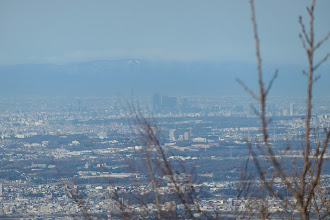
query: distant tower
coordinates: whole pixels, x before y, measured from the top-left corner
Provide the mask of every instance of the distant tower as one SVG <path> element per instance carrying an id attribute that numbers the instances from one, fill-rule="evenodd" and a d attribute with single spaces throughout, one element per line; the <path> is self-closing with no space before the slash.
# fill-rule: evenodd
<path id="1" fill-rule="evenodd" d="M 0 184 L 0 196 L 2 196 L 3 192 L 3 186 L 1 182 Z"/>
<path id="2" fill-rule="evenodd" d="M 78 112 L 81 112 L 81 100 L 78 100 Z"/>
<path id="3" fill-rule="evenodd" d="M 283 116 L 288 116 L 288 110 L 287 109 L 283 109 Z"/>
<path id="4" fill-rule="evenodd" d="M 152 109 L 154 113 L 158 113 L 161 109 L 161 102 L 162 104 L 161 98 L 162 98 L 160 94 L 158 93 L 156 94 L 154 94 L 152 98 Z"/>
<path id="5" fill-rule="evenodd" d="M 275 144 L 276 136 L 275 129 L 275 125 L 274 123 L 273 130 L 273 141 Z"/>
<path id="6" fill-rule="evenodd" d="M 294 114 L 294 103 L 291 103 L 290 106 L 290 116 L 293 116 Z"/>
<path id="7" fill-rule="evenodd" d="M 186 132 L 184 134 L 184 140 L 189 140 L 189 134 L 190 133 Z"/>
<path id="8" fill-rule="evenodd" d="M 183 98 L 181 101 L 181 109 L 183 112 L 187 112 L 189 108 L 188 105 L 189 105 L 188 100 L 187 98 Z"/>
<path id="9" fill-rule="evenodd" d="M 175 141 L 175 129 L 170 129 L 169 133 L 169 137 L 170 141 Z"/>

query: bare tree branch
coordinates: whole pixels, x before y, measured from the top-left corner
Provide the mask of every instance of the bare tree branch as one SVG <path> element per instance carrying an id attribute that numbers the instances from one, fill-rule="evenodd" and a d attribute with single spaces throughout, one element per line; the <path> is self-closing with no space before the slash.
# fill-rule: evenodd
<path id="1" fill-rule="evenodd" d="M 275 72 L 267 87 L 265 94 L 265 95 L 269 95 L 268 94 L 272 86 L 275 79 L 277 78 L 278 74 L 278 70 L 275 70 Z"/>
<path id="2" fill-rule="evenodd" d="M 328 40 L 330 36 L 330 32 L 328 32 L 326 36 L 322 39 L 315 45 L 314 50 L 317 50 L 322 44 Z"/>
<path id="3" fill-rule="evenodd" d="M 326 56 L 318 62 L 313 68 L 313 72 L 314 71 L 320 67 L 318 66 L 320 66 L 325 62 L 326 62 L 329 57 L 330 57 L 330 53 L 326 54 L 328 55 L 324 55 Z"/>
<path id="4" fill-rule="evenodd" d="M 312 96 L 313 84 L 319 79 L 320 75 L 314 76 L 315 70 L 329 58 L 329 53 L 318 63 L 314 67 L 314 56 L 315 50 L 319 48 L 330 37 L 329 33 L 320 41 L 314 46 L 314 12 L 316 0 L 313 0 L 307 9 L 309 16 L 309 33 L 307 33 L 306 28 L 300 16 L 299 21 L 302 33 L 299 36 L 308 58 L 308 71 L 302 71 L 308 77 L 307 96 L 307 108 L 305 120 L 304 148 L 302 158 L 302 170 L 298 169 L 297 159 L 295 158 L 293 162 L 294 169 L 292 170 L 291 177 L 287 175 L 282 165 L 283 161 L 276 159 L 274 151 L 268 140 L 268 127 L 269 121 L 266 117 L 266 98 L 277 75 L 277 70 L 265 90 L 265 85 L 263 81 L 262 64 L 260 49 L 260 43 L 258 35 L 254 5 L 254 1 L 250 0 L 252 26 L 254 35 L 257 64 L 257 69 L 259 92 L 259 96 L 261 129 L 264 147 L 268 153 L 265 153 L 262 147 L 258 146 L 258 151 L 261 155 L 268 156 L 272 165 L 281 179 L 284 183 L 288 192 L 296 199 L 296 204 L 302 219 L 308 219 L 312 206 L 312 200 L 316 188 L 320 182 L 321 176 L 322 166 L 324 162 L 323 158 L 326 150 L 329 139 L 329 131 L 324 140 L 321 151 L 319 144 L 316 144 L 314 155 L 311 157 L 311 144 L 310 140 L 311 128 L 312 106 Z M 248 144 L 255 166 L 263 183 L 266 188 L 275 198 L 279 195 L 273 189 L 274 172 L 272 170 L 272 177 L 270 181 L 267 178 L 267 170 L 265 169 L 266 163 L 261 164 L 250 144 Z M 244 83 L 240 83 L 248 93 L 252 93 L 254 98 L 259 97 L 250 91 Z"/>
<path id="5" fill-rule="evenodd" d="M 299 22 L 301 26 L 302 32 L 304 36 L 304 39 L 308 42 L 306 43 L 310 43 L 310 41 L 308 35 L 306 31 L 305 26 L 302 20 L 302 16 L 299 16 Z M 302 38 L 302 36 L 299 37 Z"/>
<path id="6" fill-rule="evenodd" d="M 257 96 L 244 82 L 239 79 L 236 79 L 236 80 L 245 90 L 246 91 L 252 96 L 250 97 L 252 97 L 256 100 L 258 101 L 259 100 L 259 96 L 258 98 Z"/>

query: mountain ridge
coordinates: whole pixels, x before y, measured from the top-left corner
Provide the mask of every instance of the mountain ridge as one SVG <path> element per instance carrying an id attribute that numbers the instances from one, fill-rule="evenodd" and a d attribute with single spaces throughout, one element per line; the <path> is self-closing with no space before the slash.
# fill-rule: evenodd
<path id="1" fill-rule="evenodd" d="M 99 60 L 84 62 L 77 62 L 65 64 L 21 64 L 6 66 L 0 66 L 0 95 L 4 96 L 17 95 L 46 95 L 85 96 L 89 95 L 96 96 L 109 96 L 119 94 L 128 95 L 132 89 L 139 95 L 151 95 L 157 92 L 165 93 L 171 95 L 241 95 L 245 92 L 236 81 L 238 77 L 254 90 L 256 87 L 256 65 L 251 63 L 219 62 L 210 62 L 198 61 L 190 62 L 168 61 L 152 61 L 140 59 L 119 59 L 117 60 Z M 302 67 L 298 65 L 283 65 L 279 67 L 279 76 L 276 80 L 272 91 L 273 95 L 284 95 L 291 94 L 294 96 L 300 94 L 304 91 L 305 81 L 301 73 Z M 330 93 L 329 89 L 327 85 L 330 81 L 330 74 L 322 74 L 322 80 L 316 84 L 316 93 Z M 273 73 L 275 65 L 264 65 L 265 79 L 270 79 Z M 323 68 L 323 72 L 329 72 L 329 68 Z"/>

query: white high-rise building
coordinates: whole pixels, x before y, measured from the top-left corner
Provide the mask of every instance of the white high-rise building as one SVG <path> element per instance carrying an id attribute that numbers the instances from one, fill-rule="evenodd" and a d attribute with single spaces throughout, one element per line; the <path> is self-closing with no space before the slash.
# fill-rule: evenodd
<path id="1" fill-rule="evenodd" d="M 290 116 L 293 116 L 294 114 L 294 103 L 291 103 L 290 106 Z"/>
<path id="2" fill-rule="evenodd" d="M 175 129 L 170 129 L 169 133 L 169 137 L 170 141 L 175 141 Z"/>
<path id="3" fill-rule="evenodd" d="M 186 132 L 184 134 L 184 140 L 189 140 L 189 134 L 190 133 Z"/>

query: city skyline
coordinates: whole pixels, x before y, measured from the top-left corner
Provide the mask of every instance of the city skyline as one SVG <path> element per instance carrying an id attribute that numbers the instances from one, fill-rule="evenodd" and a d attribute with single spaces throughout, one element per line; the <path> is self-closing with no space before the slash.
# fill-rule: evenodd
<path id="1" fill-rule="evenodd" d="M 285 1 L 241 0 L 169 0 L 165 1 L 145 0 L 71 0 L 0 1 L 0 106 L 0 219 L 50 218 L 55 219 L 217 219 L 221 218 L 238 219 L 321 219 L 329 217 L 330 171 L 329 167 L 330 113 L 330 65 L 328 61 L 330 44 L 330 1 L 302 0 Z"/>

